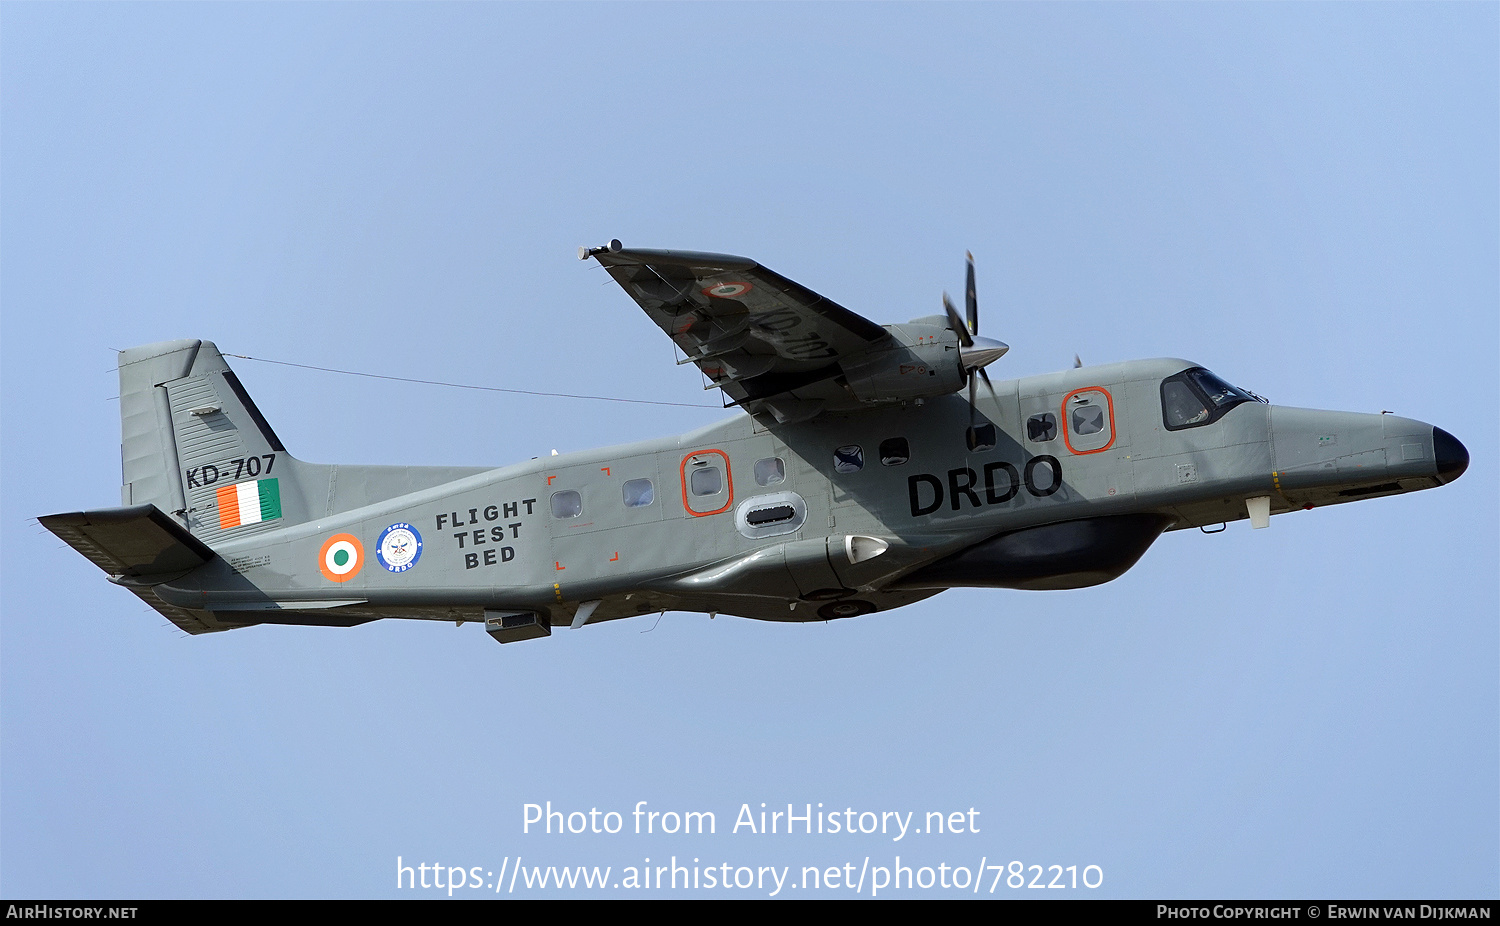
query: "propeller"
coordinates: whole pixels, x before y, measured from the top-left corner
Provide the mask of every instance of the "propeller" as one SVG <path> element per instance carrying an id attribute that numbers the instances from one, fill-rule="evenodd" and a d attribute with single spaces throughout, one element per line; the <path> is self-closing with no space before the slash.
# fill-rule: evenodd
<path id="1" fill-rule="evenodd" d="M 975 270 L 972 253 L 966 251 L 966 311 L 968 328 L 971 335 L 978 335 L 978 312 Z"/>
<path id="2" fill-rule="evenodd" d="M 978 308 L 975 269 L 972 253 L 966 252 L 966 307 L 967 325 L 960 315 L 945 291 L 943 295 L 943 304 L 951 326 L 958 336 L 960 347 L 960 362 L 969 380 L 970 426 L 971 436 L 977 425 L 978 412 L 975 404 L 977 396 L 977 377 L 982 378 L 993 395 L 993 388 L 984 367 L 1003 356 L 1010 349 L 1004 342 L 978 336 Z"/>

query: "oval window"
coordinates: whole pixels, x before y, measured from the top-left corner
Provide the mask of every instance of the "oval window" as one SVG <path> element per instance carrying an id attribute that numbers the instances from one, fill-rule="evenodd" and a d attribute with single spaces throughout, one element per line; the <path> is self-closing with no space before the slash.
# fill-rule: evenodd
<path id="1" fill-rule="evenodd" d="M 780 492 L 753 497 L 740 504 L 736 512 L 736 527 L 740 534 L 751 539 L 756 539 L 793 533 L 802 528 L 807 516 L 807 506 L 801 496 L 793 492 Z"/>

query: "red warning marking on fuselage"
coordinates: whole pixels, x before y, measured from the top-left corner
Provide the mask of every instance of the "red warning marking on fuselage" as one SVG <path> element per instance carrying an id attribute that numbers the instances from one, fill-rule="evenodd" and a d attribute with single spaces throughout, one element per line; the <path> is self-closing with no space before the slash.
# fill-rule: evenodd
<path id="1" fill-rule="evenodd" d="M 619 555 L 618 551 L 615 551 L 613 556 L 608 561 L 615 562 L 619 560 Z"/>
<path id="2" fill-rule="evenodd" d="M 549 475 L 546 479 L 546 483 L 549 487 L 557 476 L 554 475 Z"/>
<path id="3" fill-rule="evenodd" d="M 752 289 L 752 284 L 740 281 L 720 283 L 702 290 L 704 294 L 712 298 L 738 298 Z"/>
<path id="4" fill-rule="evenodd" d="M 566 568 L 557 561 L 554 562 L 556 572 L 557 571 L 561 571 Z"/>
<path id="5" fill-rule="evenodd" d="M 610 467 L 600 467 L 601 471 L 605 473 L 606 475 L 610 475 L 611 472 Z"/>

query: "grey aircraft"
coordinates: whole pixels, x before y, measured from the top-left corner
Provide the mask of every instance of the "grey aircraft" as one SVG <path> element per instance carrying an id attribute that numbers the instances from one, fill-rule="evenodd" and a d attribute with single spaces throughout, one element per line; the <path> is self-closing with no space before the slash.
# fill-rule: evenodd
<path id="1" fill-rule="evenodd" d="M 1078 588 L 1110 581 L 1132 566 L 1162 532 L 1248 519 L 1259 529 L 1275 514 L 1437 487 L 1460 477 L 1470 458 L 1459 440 L 1438 427 L 1398 416 L 1278 407 L 1184 359 L 1139 360 L 991 383 L 984 369 L 1009 348 L 979 335 L 973 264 L 969 262 L 965 320 L 944 296 L 945 314 L 880 326 L 745 257 L 622 247 L 617 240 L 579 253 L 598 262 L 742 415 L 683 435 L 491 468 L 330 465 L 292 458 L 212 342 L 180 339 L 119 353 L 123 478 L 120 507 L 44 516 L 41 523 L 180 628 L 192 634 L 263 624 L 351 626 L 386 617 L 481 622 L 500 643 L 549 635 L 552 628 L 673 610 L 781 621 L 827 620 L 895 609 L 957 586 L 1038 590 Z"/>

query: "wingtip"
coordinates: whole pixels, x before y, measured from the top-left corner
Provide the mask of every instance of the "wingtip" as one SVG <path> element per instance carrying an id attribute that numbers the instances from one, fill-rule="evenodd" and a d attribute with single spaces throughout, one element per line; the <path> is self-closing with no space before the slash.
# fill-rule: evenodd
<path id="1" fill-rule="evenodd" d="M 620 240 L 616 238 L 611 238 L 607 244 L 597 247 L 580 246 L 578 249 L 578 256 L 580 260 L 585 260 L 590 257 L 606 251 L 610 253 L 620 253 L 624 248 Z"/>

